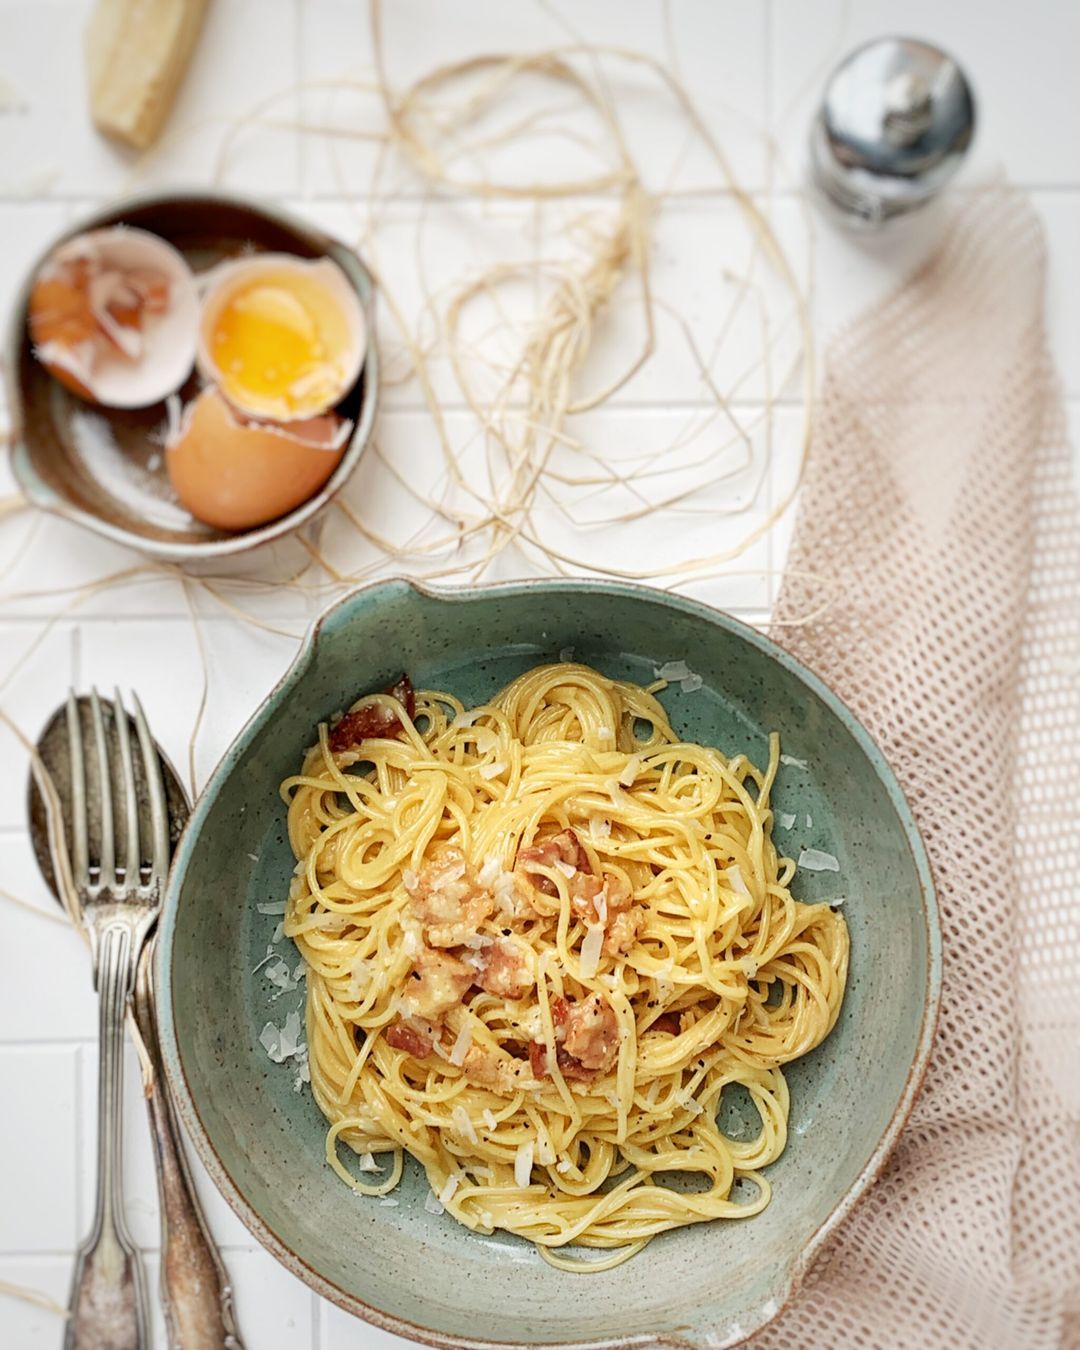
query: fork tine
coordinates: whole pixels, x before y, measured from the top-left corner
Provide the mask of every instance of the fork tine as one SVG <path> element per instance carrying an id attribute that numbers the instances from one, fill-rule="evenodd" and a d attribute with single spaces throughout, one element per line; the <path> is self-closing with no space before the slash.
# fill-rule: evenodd
<path id="1" fill-rule="evenodd" d="M 76 886 L 86 886 L 89 881 L 88 830 L 85 763 L 78 702 L 74 690 L 69 690 L 66 711 L 71 777 L 73 849 L 73 880 Z"/>
<path id="2" fill-rule="evenodd" d="M 100 817 L 101 831 L 100 854 L 100 885 L 111 887 L 116 886 L 115 855 L 115 842 L 109 750 L 102 707 L 96 687 L 92 687 L 90 698 L 95 741 L 100 793 Z"/>
<path id="3" fill-rule="evenodd" d="M 126 830 L 125 886 L 128 890 L 141 884 L 140 867 L 139 814 L 134 772 L 134 766 L 128 718 L 119 689 L 114 690 L 114 712 L 121 762 Z"/>
<path id="4" fill-rule="evenodd" d="M 137 729 L 142 755 L 149 799 L 153 840 L 152 851 L 151 881 L 163 886 L 167 875 L 169 863 L 168 815 L 161 767 L 156 745 L 152 737 L 138 696 L 132 691 Z"/>

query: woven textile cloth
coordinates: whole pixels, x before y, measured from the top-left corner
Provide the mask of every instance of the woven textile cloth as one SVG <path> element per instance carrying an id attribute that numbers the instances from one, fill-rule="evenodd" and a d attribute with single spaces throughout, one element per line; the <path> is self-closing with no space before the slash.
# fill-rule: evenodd
<path id="1" fill-rule="evenodd" d="M 863 721 L 892 763 L 919 822 L 933 864 L 942 914 L 945 960 L 941 1018 L 924 1088 L 882 1177 L 823 1250 L 792 1304 L 753 1341 L 762 1347 L 1080 1347 L 1080 529 L 1061 399 L 1047 354 L 1043 321 L 1045 261 L 1041 228 L 1022 196 L 997 188 L 977 195 L 958 213 L 937 255 L 890 298 L 839 335 L 831 349 L 774 636 L 826 680 Z"/>

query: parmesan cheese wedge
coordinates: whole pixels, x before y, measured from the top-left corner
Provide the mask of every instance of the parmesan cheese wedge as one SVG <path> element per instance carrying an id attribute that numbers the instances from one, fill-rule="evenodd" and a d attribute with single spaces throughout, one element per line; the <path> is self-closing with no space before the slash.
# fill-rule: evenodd
<path id="1" fill-rule="evenodd" d="M 207 0 L 97 0 L 86 34 L 85 48 L 92 119 L 101 132 L 138 149 L 146 149 L 156 140 L 166 120 L 193 52 L 207 8 Z"/>

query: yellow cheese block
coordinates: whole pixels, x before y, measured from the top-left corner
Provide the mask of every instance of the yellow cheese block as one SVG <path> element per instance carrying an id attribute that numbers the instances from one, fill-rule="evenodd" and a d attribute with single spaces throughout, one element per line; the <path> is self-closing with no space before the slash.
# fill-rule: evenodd
<path id="1" fill-rule="evenodd" d="M 208 0 L 97 0 L 86 34 L 86 55 L 92 119 L 101 132 L 136 148 L 145 149 L 155 141 L 167 117 L 191 57 L 205 15 Z"/>

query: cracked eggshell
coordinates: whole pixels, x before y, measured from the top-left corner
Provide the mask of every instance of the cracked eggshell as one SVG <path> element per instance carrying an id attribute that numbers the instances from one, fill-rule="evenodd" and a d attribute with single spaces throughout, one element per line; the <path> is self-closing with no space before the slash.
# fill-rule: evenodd
<path id="1" fill-rule="evenodd" d="M 120 409 L 143 408 L 161 401 L 184 384 L 195 362 L 199 306 L 193 275 L 184 257 L 169 243 L 148 231 L 123 225 L 80 233 L 59 246 L 40 268 L 31 289 L 28 305 L 28 323 L 35 354 L 58 380 L 87 400 L 104 407 Z M 134 322 L 124 322 L 123 312 L 139 312 Z"/>
<path id="2" fill-rule="evenodd" d="M 341 459 L 353 424 L 332 413 L 281 426 L 243 420 L 218 390 L 210 385 L 185 407 L 179 426 L 170 432 L 166 449 L 166 468 L 179 501 L 195 518 L 218 529 L 241 531 L 278 518 L 302 504 L 328 480 Z"/>
<path id="3" fill-rule="evenodd" d="M 342 269 L 329 258 L 304 259 L 285 253 L 264 253 L 220 264 L 202 281 L 203 295 L 196 364 L 206 381 L 217 386 L 235 408 L 248 415 L 281 423 L 301 421 L 329 410 L 349 393 L 359 376 L 367 351 L 367 322 L 360 299 Z M 313 349 L 303 356 L 296 350 L 290 354 L 280 336 L 292 321 L 294 335 L 303 330 Z M 230 321 L 233 329 L 227 341 L 222 337 Z"/>

